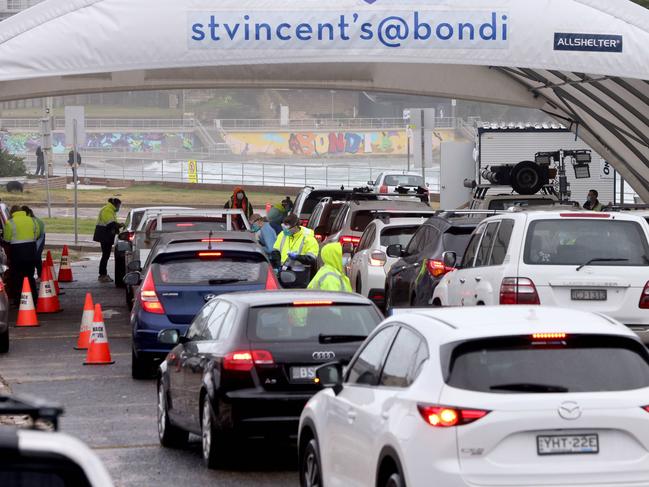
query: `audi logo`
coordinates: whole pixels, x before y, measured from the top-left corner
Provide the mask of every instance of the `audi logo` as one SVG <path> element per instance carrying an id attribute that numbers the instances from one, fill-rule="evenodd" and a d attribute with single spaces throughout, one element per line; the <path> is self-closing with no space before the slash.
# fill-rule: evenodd
<path id="1" fill-rule="evenodd" d="M 322 361 L 327 361 L 335 359 L 336 355 L 333 351 L 323 351 L 319 352 L 314 352 L 311 357 L 315 360 Z"/>

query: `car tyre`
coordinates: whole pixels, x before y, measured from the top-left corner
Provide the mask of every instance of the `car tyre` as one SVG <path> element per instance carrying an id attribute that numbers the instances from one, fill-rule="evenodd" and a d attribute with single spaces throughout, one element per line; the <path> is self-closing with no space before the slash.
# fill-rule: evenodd
<path id="1" fill-rule="evenodd" d="M 9 329 L 7 329 L 4 333 L 0 334 L 0 353 L 7 353 L 9 350 Z"/>
<path id="2" fill-rule="evenodd" d="M 206 395 L 203 399 L 201 406 L 201 430 L 202 450 L 203 460 L 206 467 L 210 469 L 216 469 L 226 465 L 229 459 L 229 454 L 227 437 L 219 429 L 215 423 L 209 398 Z"/>
<path id="3" fill-rule="evenodd" d="M 387 479 L 384 485 L 384 487 L 405 487 L 405 483 L 400 473 L 394 473 Z"/>
<path id="4" fill-rule="evenodd" d="M 125 284 L 123 281 L 126 273 L 126 269 L 125 258 L 124 253 L 115 251 L 114 277 L 115 276 L 114 280 L 116 288 L 125 288 Z"/>
<path id="5" fill-rule="evenodd" d="M 168 412 L 167 393 L 163 382 L 159 380 L 158 389 L 158 434 L 160 443 L 163 447 L 172 448 L 183 448 L 188 442 L 189 433 L 177 427 L 170 422 Z"/>
<path id="6" fill-rule="evenodd" d="M 322 471 L 318 445 L 316 439 L 311 439 L 305 447 L 300 460 L 300 487 L 322 487 Z"/>
<path id="7" fill-rule="evenodd" d="M 153 376 L 153 363 L 149 360 L 144 359 L 136 356 L 135 350 L 132 349 L 132 359 L 131 366 L 132 378 L 138 380 L 142 380 L 151 379 Z"/>

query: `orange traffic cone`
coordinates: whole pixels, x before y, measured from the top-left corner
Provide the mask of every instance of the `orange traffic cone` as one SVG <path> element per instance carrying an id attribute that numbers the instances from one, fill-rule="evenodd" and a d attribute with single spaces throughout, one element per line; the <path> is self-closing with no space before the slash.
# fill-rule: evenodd
<path id="1" fill-rule="evenodd" d="M 86 358 L 84 365 L 106 365 L 115 363 L 111 358 L 110 350 L 102 312 L 100 304 L 95 304 L 94 316 L 92 326 L 92 332 Z"/>
<path id="2" fill-rule="evenodd" d="M 89 346 L 94 316 L 94 307 L 91 293 L 87 293 L 83 310 L 80 328 L 80 332 L 75 350 L 87 350 Z"/>
<path id="3" fill-rule="evenodd" d="M 48 250 L 46 256 L 46 261 L 48 266 L 50 267 L 52 279 L 57 296 L 61 294 L 57 278 L 56 277 L 56 272 L 52 256 L 51 251 Z"/>
<path id="4" fill-rule="evenodd" d="M 23 281 L 23 285 L 19 310 L 17 320 L 16 327 L 38 327 L 39 325 L 35 308 L 29 279 L 26 276 Z"/>
<path id="5" fill-rule="evenodd" d="M 73 282 L 73 277 L 72 270 L 70 266 L 68 245 L 64 245 L 63 250 L 61 255 L 61 259 L 59 268 L 58 279 L 59 282 Z"/>
<path id="6" fill-rule="evenodd" d="M 56 313 L 61 311 L 60 303 L 57 295 L 56 295 L 50 267 L 46 265 L 43 269 L 40 285 L 37 307 L 37 313 Z"/>

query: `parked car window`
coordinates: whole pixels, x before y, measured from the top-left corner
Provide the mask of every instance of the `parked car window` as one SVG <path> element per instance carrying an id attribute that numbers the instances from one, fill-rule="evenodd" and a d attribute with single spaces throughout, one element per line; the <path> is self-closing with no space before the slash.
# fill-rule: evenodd
<path id="1" fill-rule="evenodd" d="M 266 279 L 268 264 L 261 254 L 253 253 L 230 253 L 222 252 L 222 255 L 215 258 L 203 259 L 198 256 L 194 258 L 181 258 L 159 262 L 154 268 L 156 282 L 163 284 L 188 285 L 209 285 L 247 283 L 259 283 Z"/>
<path id="2" fill-rule="evenodd" d="M 462 268 L 469 268 L 473 267 L 473 262 L 477 253 L 482 236 L 485 229 L 486 225 L 480 225 L 475 231 L 467 247 L 462 260 Z"/>
<path id="3" fill-rule="evenodd" d="M 412 237 L 420 226 L 416 225 L 417 226 L 405 226 L 384 228 L 381 233 L 380 240 L 380 246 L 386 247 L 397 244 L 402 246 L 403 248 L 407 247 L 412 238 Z"/>
<path id="4" fill-rule="evenodd" d="M 364 233 L 357 249 L 357 252 L 365 250 L 371 246 L 375 239 L 376 232 L 376 228 L 374 225 L 370 225 Z"/>
<path id="5" fill-rule="evenodd" d="M 412 382 L 413 376 L 412 370 L 415 365 L 415 360 L 422 341 L 420 337 L 408 328 L 403 327 L 399 331 L 397 336 L 390 350 L 382 372 L 379 384 L 383 386 L 404 388 L 409 386 Z"/>
<path id="6" fill-rule="evenodd" d="M 408 375 L 408 380 L 411 385 L 419 374 L 424 364 L 429 358 L 429 353 L 428 348 L 425 341 L 421 339 L 419 347 L 417 351 L 411 368 Z"/>
<path id="7" fill-rule="evenodd" d="M 349 208 L 346 204 L 340 211 L 334 222 L 331 229 L 331 233 L 333 234 L 338 232 L 342 229 L 345 219 L 346 221 L 346 216 L 349 210 Z"/>
<path id="8" fill-rule="evenodd" d="M 595 259 L 621 259 L 618 261 L 594 261 L 589 265 L 598 266 L 649 266 L 649 246 L 644 231 L 638 223 L 632 221 L 593 219 L 569 219 L 535 220 L 529 226 L 525 247 L 524 262 L 530 265 L 572 265 L 579 266 Z"/>
<path id="9" fill-rule="evenodd" d="M 230 304 L 224 301 L 219 301 L 213 311 L 208 320 L 207 328 L 205 330 L 203 334 L 203 340 L 215 340 L 218 338 L 221 327 L 223 323 L 224 319 L 230 308 Z"/>
<path id="10" fill-rule="evenodd" d="M 411 175 L 387 175 L 384 180 L 384 185 L 389 186 L 411 186 L 424 187 L 425 183 L 423 177 L 419 176 Z"/>
<path id="11" fill-rule="evenodd" d="M 137 212 L 133 212 L 133 214 L 130 228 L 135 229 L 133 230 L 137 229 L 140 224 L 145 213 L 144 211 L 139 211 Z"/>
<path id="12" fill-rule="evenodd" d="M 320 217 L 323 211 L 323 205 L 318 205 L 312 214 L 307 225 L 308 228 L 315 229 L 319 226 L 320 226 Z"/>
<path id="13" fill-rule="evenodd" d="M 431 225 L 423 225 L 417 232 L 409 244 L 407 250 L 407 255 L 415 255 L 423 250 L 437 245 L 437 243 L 439 236 L 439 230 Z"/>
<path id="14" fill-rule="evenodd" d="M 202 339 L 205 335 L 205 329 L 207 326 L 209 318 L 216 306 L 221 301 L 217 300 L 214 300 L 205 305 L 198 313 L 194 319 L 186 335 L 189 340 L 197 340 Z"/>
<path id="15" fill-rule="evenodd" d="M 458 262 L 461 262 L 465 251 L 470 241 L 472 232 L 475 229 L 472 227 L 461 227 L 450 227 L 443 236 L 443 247 L 444 251 L 451 251 L 456 253 Z"/>
<path id="16" fill-rule="evenodd" d="M 361 232 L 365 230 L 369 224 L 380 216 L 385 216 L 393 218 L 413 218 L 430 217 L 430 212 L 392 212 L 388 210 L 384 211 L 370 210 L 359 210 L 354 213 L 350 227 L 352 231 L 357 231 Z"/>
<path id="17" fill-rule="evenodd" d="M 514 227 L 514 220 L 503 220 L 500 225 L 493 247 L 491 258 L 489 265 L 494 266 L 499 266 L 503 264 L 508 251 L 508 249 Z"/>
<path id="18" fill-rule="evenodd" d="M 474 267 L 482 267 L 488 265 L 492 248 L 499 226 L 499 222 L 492 222 L 487 225 L 476 256 Z"/>
<path id="19" fill-rule="evenodd" d="M 230 309 L 224 319 L 217 340 L 223 341 L 228 339 L 236 322 L 237 318 L 237 312 L 235 308 L 231 305 Z"/>
<path id="20" fill-rule="evenodd" d="M 396 326 L 391 326 L 382 330 L 376 335 L 372 339 L 364 348 L 354 363 L 350 367 L 346 381 L 352 384 L 377 385 L 378 383 L 382 365 L 384 361 L 386 353 L 393 339 L 396 330 Z"/>

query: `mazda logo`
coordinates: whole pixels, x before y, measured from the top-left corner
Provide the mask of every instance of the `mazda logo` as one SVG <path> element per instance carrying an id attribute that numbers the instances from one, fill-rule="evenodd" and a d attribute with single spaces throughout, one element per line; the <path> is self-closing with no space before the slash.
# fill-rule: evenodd
<path id="1" fill-rule="evenodd" d="M 335 359 L 336 355 L 333 351 L 324 351 L 320 352 L 314 352 L 311 357 L 315 360 L 320 361 L 327 361 Z"/>
<path id="2" fill-rule="evenodd" d="M 216 298 L 218 296 L 215 294 L 208 294 L 204 296 L 205 303 L 206 302 L 208 302 Z"/>
<path id="3" fill-rule="evenodd" d="M 582 414 L 580 407 L 576 402 L 565 402 L 559 406 L 558 412 L 561 417 L 566 420 L 576 420 L 580 418 Z"/>

